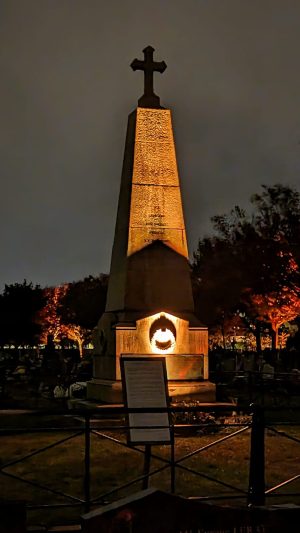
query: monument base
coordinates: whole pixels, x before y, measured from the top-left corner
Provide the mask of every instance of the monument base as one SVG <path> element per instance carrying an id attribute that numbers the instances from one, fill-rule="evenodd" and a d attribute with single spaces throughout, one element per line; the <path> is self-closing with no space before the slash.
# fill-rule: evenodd
<path id="1" fill-rule="evenodd" d="M 216 385 L 208 380 L 202 381 L 169 381 L 168 384 L 169 395 L 172 400 L 189 399 L 193 400 L 197 400 L 203 403 L 212 403 L 216 402 Z"/>
<path id="2" fill-rule="evenodd" d="M 113 404 L 123 404 L 122 383 L 120 380 L 116 381 L 112 380 L 102 379 L 93 378 L 91 381 L 87 382 L 87 400 L 99 401 L 101 402 Z"/>
<path id="3" fill-rule="evenodd" d="M 216 402 L 216 388 L 215 384 L 207 380 L 199 381 L 177 380 L 179 381 L 169 381 L 168 383 L 169 395 L 172 400 L 186 399 L 197 400 L 203 403 L 211 403 Z M 87 383 L 87 399 L 112 404 L 123 404 L 122 385 L 120 380 L 117 381 L 93 378 L 92 380 Z"/>

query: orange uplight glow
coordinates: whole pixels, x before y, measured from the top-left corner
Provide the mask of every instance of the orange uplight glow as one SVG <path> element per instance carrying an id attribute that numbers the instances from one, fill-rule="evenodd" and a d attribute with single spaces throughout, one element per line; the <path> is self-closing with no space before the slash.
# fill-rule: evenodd
<path id="1" fill-rule="evenodd" d="M 131 195 L 130 218 L 127 255 L 129 256 L 147 246 L 154 241 L 159 240 L 163 242 L 178 253 L 188 258 L 188 254 L 185 227 L 175 149 L 170 109 L 150 109 L 137 107 L 135 142 Z"/>
<path id="2" fill-rule="evenodd" d="M 164 329 L 166 330 L 158 329 L 154 334 L 151 340 L 151 345 L 153 352 L 158 353 L 168 353 L 173 350 L 173 349 L 175 345 L 175 338 L 173 334 L 169 329 Z"/>
<path id="3" fill-rule="evenodd" d="M 172 352 L 175 346 L 176 340 L 176 330 L 174 324 L 163 315 L 162 314 L 158 320 L 154 321 L 150 329 L 150 342 L 153 353 L 164 353 L 164 354 Z"/>

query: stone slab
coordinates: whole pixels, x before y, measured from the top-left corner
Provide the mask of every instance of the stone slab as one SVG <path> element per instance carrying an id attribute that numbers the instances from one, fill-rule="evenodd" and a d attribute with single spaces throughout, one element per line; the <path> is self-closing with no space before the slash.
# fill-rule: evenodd
<path id="1" fill-rule="evenodd" d="M 196 380 L 204 378 L 204 355 L 167 354 L 165 357 L 166 360 L 167 374 L 169 380 Z"/>
<path id="2" fill-rule="evenodd" d="M 82 530 L 81 525 L 77 524 L 78 525 L 62 525 L 49 527 L 51 528 L 46 531 L 49 533 L 70 533 L 81 532 Z"/>
<path id="3" fill-rule="evenodd" d="M 169 396 L 173 399 L 196 399 L 205 402 L 216 402 L 216 388 L 215 384 L 208 381 L 182 381 L 168 381 Z M 123 403 L 122 386 L 121 381 L 117 381 L 94 379 L 87 383 L 88 398 L 95 401 L 99 401 L 111 404 L 118 404 Z"/>
<path id="4" fill-rule="evenodd" d="M 187 399 L 198 400 L 202 402 L 210 402 L 214 403 L 216 400 L 216 388 L 215 384 L 209 381 L 169 381 L 168 383 L 169 395 L 171 399 Z"/>
<path id="5" fill-rule="evenodd" d="M 117 381 L 100 379 L 95 378 L 88 382 L 87 383 L 87 398 L 107 403 L 123 403 L 122 385 L 121 381 Z"/>

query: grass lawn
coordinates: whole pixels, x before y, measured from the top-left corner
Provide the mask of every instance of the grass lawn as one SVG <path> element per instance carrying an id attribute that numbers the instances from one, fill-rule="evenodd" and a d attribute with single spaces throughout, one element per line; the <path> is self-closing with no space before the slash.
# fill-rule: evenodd
<path id="1" fill-rule="evenodd" d="M 7 468 L 6 472 L 77 497 L 83 497 L 84 461 L 84 435 L 75 438 Z M 124 447 L 92 433 L 91 438 L 91 497 L 95 498 L 143 474 L 143 455 L 131 449 Z M 248 473 L 250 449 L 250 430 L 207 449 L 183 462 L 185 466 L 246 491 L 248 486 Z M 300 473 L 300 444 L 266 430 L 265 448 L 266 468 L 266 484 L 268 488 Z M 2 465 L 57 441 L 70 434 L 63 429 L 50 434 L 46 432 L 0 436 L 0 460 Z M 0 473 L 0 499 L 21 499 L 31 504 L 67 503 L 71 501 L 4 475 Z M 230 490 L 205 478 L 180 469 L 176 469 L 176 493 L 186 496 L 210 496 L 230 494 Z M 176 436 L 176 459 L 229 434 L 236 429 L 227 427 L 212 435 Z M 67 519 L 76 520 L 83 511 L 82 507 L 61 509 L 54 512 L 35 510 L 28 513 L 30 523 L 58 523 Z M 151 477 L 150 486 L 170 491 L 170 470 L 166 470 Z M 141 489 L 141 481 L 126 489 L 120 490 L 104 499 L 108 501 L 112 501 Z M 153 453 L 167 459 L 170 455 L 170 446 L 152 446 Z M 300 479 L 279 491 L 283 494 L 289 492 L 300 492 Z M 294 426 L 282 428 L 288 434 L 300 438 L 300 427 Z M 125 442 L 125 436 L 117 430 L 106 432 Z M 151 469 L 163 466 L 162 462 L 156 459 L 151 459 Z M 300 496 L 286 497 L 284 501 L 300 503 Z M 272 497 L 266 503 L 278 503 L 283 500 Z"/>

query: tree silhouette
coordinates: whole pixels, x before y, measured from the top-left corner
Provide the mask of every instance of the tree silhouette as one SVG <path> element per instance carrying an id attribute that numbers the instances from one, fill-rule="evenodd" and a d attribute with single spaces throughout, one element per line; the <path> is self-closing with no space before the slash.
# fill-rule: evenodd
<path id="1" fill-rule="evenodd" d="M 50 334 L 54 342 L 58 342 L 65 338 L 77 342 L 81 357 L 83 354 L 83 344 L 89 340 L 93 328 L 103 312 L 105 307 L 107 287 L 107 276 L 103 274 L 97 277 L 90 276 L 82 280 L 50 288 L 43 289 L 46 300 L 46 304 L 40 314 L 40 322 L 44 328 L 41 337 L 41 342 L 46 343 L 47 339 Z"/>
<path id="2" fill-rule="evenodd" d="M 6 285 L 0 299 L 0 310 L 1 316 L 0 335 L 2 344 L 27 345 L 33 346 L 38 343 L 41 330 L 41 326 L 39 320 L 39 314 L 45 303 L 43 291 L 38 284 L 34 286 L 31 282 L 24 280 L 23 283 L 18 283 Z"/>
<path id="3" fill-rule="evenodd" d="M 230 321 L 238 310 L 242 310 L 246 325 L 251 323 L 255 328 L 258 347 L 262 321 L 268 321 L 274 332 L 274 346 L 279 343 L 276 339 L 279 325 L 275 327 L 275 314 L 277 325 L 280 315 L 283 321 L 291 319 L 298 315 L 297 299 L 300 286 L 299 264 L 300 236 L 300 197 L 297 191 L 282 185 L 276 185 L 272 187 L 262 186 L 262 192 L 253 196 L 251 200 L 254 208 L 254 212 L 250 215 L 237 206 L 226 215 L 213 216 L 214 236 L 199 241 L 198 247 L 194 255 L 193 270 L 196 310 L 203 322 L 209 325 L 221 324 L 222 320 Z M 272 307 L 272 314 L 265 312 Z"/>

